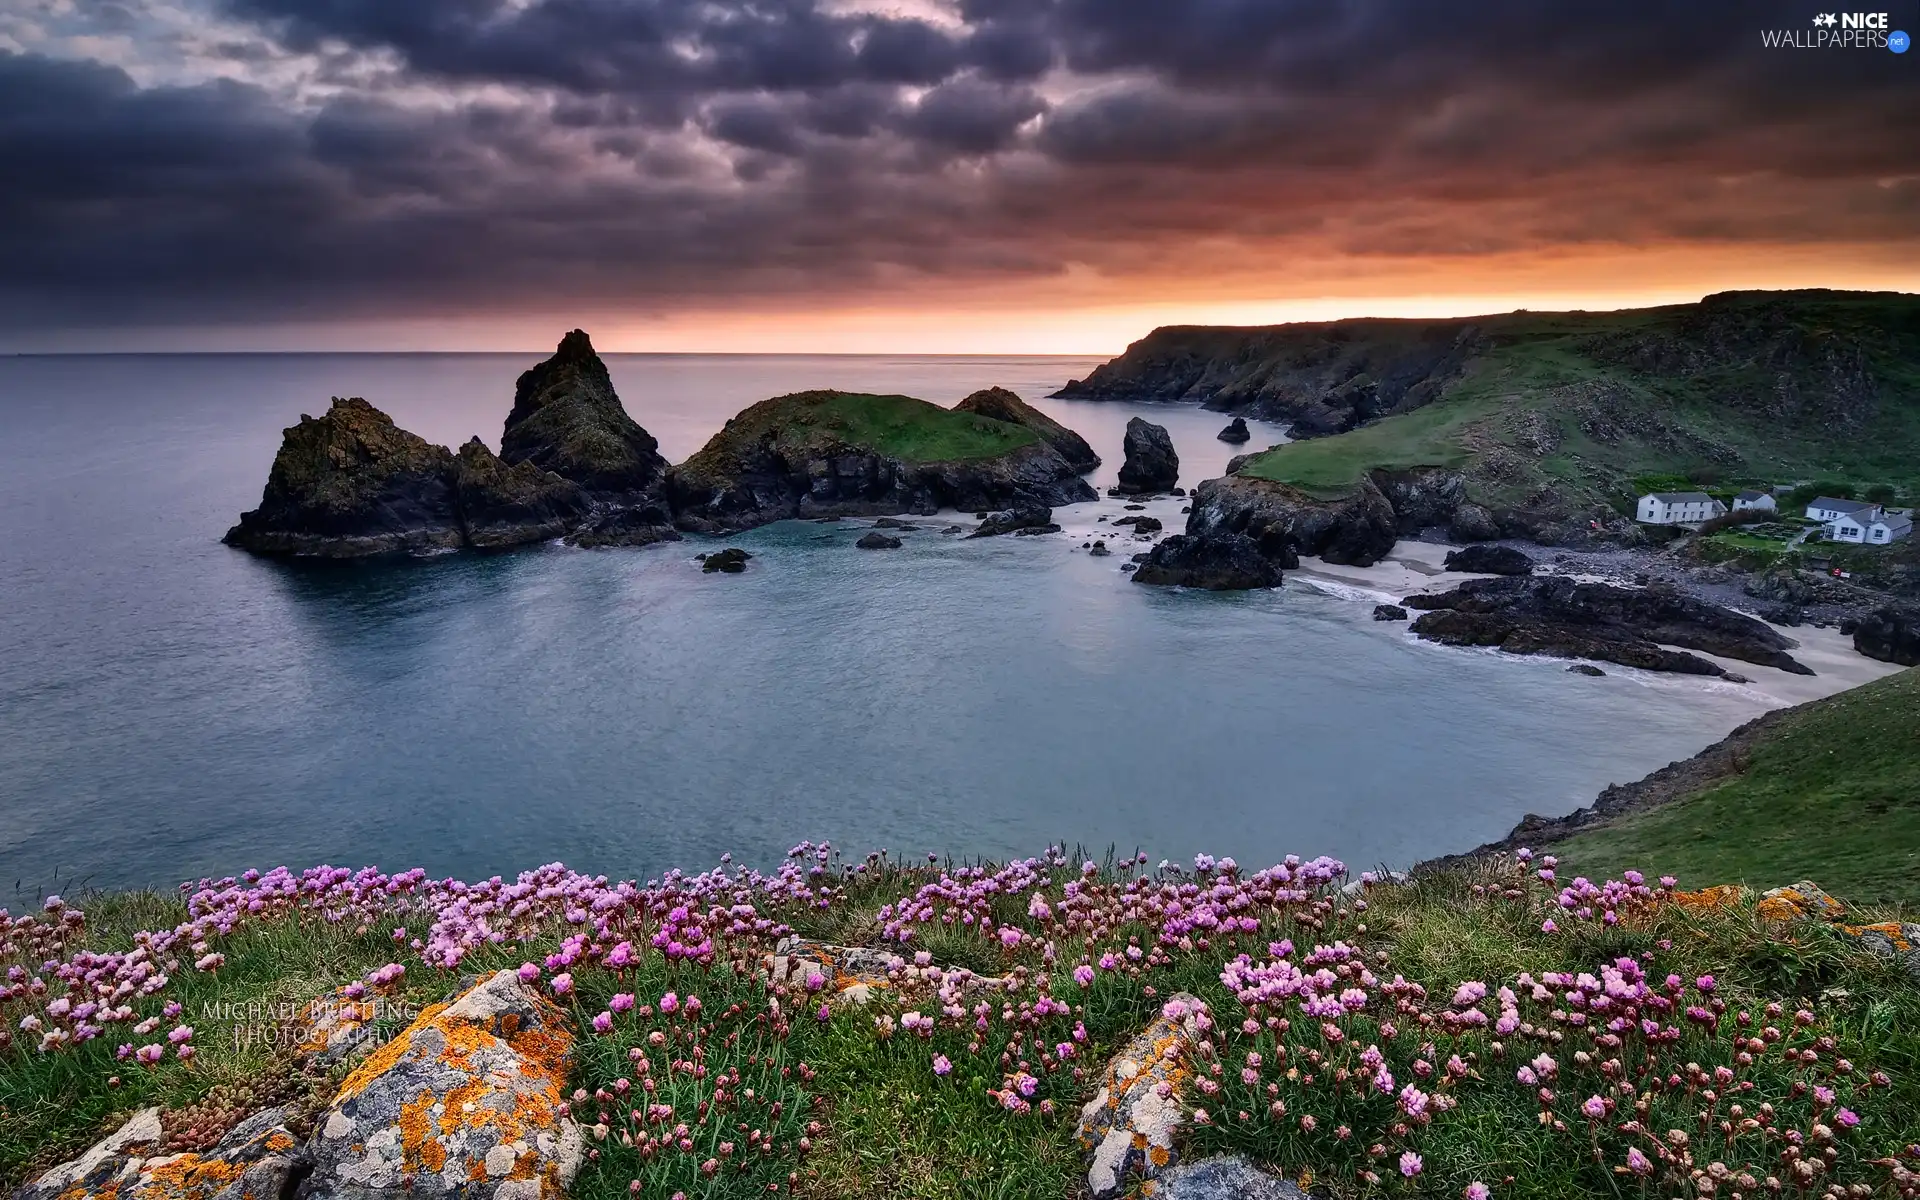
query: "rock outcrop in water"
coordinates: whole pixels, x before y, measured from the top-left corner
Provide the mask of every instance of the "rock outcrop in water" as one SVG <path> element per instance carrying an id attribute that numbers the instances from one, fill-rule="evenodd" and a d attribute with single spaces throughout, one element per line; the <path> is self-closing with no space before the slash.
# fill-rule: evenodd
<path id="1" fill-rule="evenodd" d="M 1129 420 L 1124 437 L 1125 460 L 1119 474 L 1119 491 L 1123 494 L 1146 494 L 1170 491 L 1178 482 L 1179 461 L 1168 431 L 1163 427 L 1136 417 Z"/>
<path id="2" fill-rule="evenodd" d="M 319 418 L 303 415 L 299 423 L 285 431 L 258 509 L 245 513 L 223 539 L 228 544 L 265 555 L 340 558 L 453 549 L 465 544 L 459 519 L 453 454 L 397 427 L 388 416 L 362 398 L 335 398 L 328 412 Z"/>
<path id="3" fill-rule="evenodd" d="M 1228 533 L 1204 537 L 1177 534 L 1156 545 L 1133 575 L 1133 582 L 1150 585 L 1191 587 L 1212 590 L 1246 590 L 1278 587 L 1282 581 L 1282 569 L 1275 560 L 1262 553 L 1258 543 L 1245 535 Z"/>
<path id="4" fill-rule="evenodd" d="M 1757 619 L 1660 587 L 1636 589 L 1549 576 L 1473 579 L 1444 594 L 1408 596 L 1405 606 L 1426 611 L 1411 627 L 1416 634 L 1441 644 L 1495 647 L 1513 653 L 1602 660 L 1648 670 L 1719 676 L 1727 674 L 1721 667 L 1684 650 L 1695 650 L 1806 676 L 1814 673 L 1786 652 L 1797 644 Z"/>
<path id="5" fill-rule="evenodd" d="M 461 447 L 456 458 L 455 489 L 465 544 L 477 548 L 504 548 L 561 537 L 580 524 L 593 508 L 585 492 L 576 484 L 526 462 L 508 465 L 476 437 Z"/>
<path id="6" fill-rule="evenodd" d="M 994 387 L 975 392 L 956 404 L 953 411 L 969 413 L 1026 427 L 1055 449 L 1076 471 L 1085 472 L 1098 468 L 1102 461 L 1083 437 L 1032 406 L 1007 389 Z"/>
<path id="7" fill-rule="evenodd" d="M 1051 506 L 1096 499 L 1094 491 L 1068 462 L 1033 430 L 1006 422 L 949 410 L 909 397 L 814 391 L 766 400 L 738 414 L 694 456 L 672 472 L 667 489 L 679 527 L 693 532 L 735 531 L 787 518 L 936 513 L 941 507 L 975 511 L 1030 505 Z"/>
<path id="8" fill-rule="evenodd" d="M 475 438 L 454 454 L 396 426 L 386 414 L 360 398 L 336 399 L 324 417 L 307 416 L 285 432 L 259 508 L 243 515 L 223 540 L 230 545 L 264 555 L 301 558 L 346 559 L 469 548 L 498 549 L 549 540 L 564 535 L 587 519 L 594 506 L 580 486 L 528 463 L 507 464 Z"/>
<path id="9" fill-rule="evenodd" d="M 1250 536 L 1268 557 L 1280 562 L 1293 555 L 1319 555 L 1332 564 L 1370 566 L 1390 553 L 1399 535 L 1398 515 L 1383 493 L 1370 479 L 1363 478 L 1353 495 L 1330 500 L 1318 498 L 1290 485 L 1243 476 L 1230 476 L 1204 482 L 1196 489 L 1186 532 L 1200 538 L 1229 533 Z"/>
<path id="10" fill-rule="evenodd" d="M 576 329 L 563 338 L 554 355 L 522 374 L 517 382 L 514 402 L 504 426 L 501 457 L 510 464 L 528 463 L 578 484 L 598 503 L 620 508 L 645 508 L 657 504 L 657 495 L 668 467 L 653 437 L 627 414 L 615 391 L 607 369 L 584 332 Z"/>
<path id="11" fill-rule="evenodd" d="M 1231 444 L 1243 444 L 1251 440 L 1251 433 L 1243 417 L 1235 417 L 1217 436 L 1218 440 Z"/>

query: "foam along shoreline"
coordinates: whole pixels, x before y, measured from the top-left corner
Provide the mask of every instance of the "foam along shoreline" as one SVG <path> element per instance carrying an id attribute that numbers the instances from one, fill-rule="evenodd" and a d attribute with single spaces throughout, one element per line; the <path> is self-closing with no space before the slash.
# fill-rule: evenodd
<path id="1" fill-rule="evenodd" d="M 1899 672 L 1900 666 L 1871 659 L 1852 649 L 1851 640 L 1832 629 L 1775 626 L 1799 644 L 1793 655 L 1816 673 L 1804 676 L 1694 650 L 1686 651 L 1748 678 L 1749 682 L 1739 686 L 1766 699 L 1771 706 L 1792 706 L 1833 695 Z M 1486 576 L 1444 570 L 1441 565 L 1446 555 L 1458 546 L 1401 540 L 1388 557 L 1371 567 L 1329 565 L 1316 558 L 1302 558 L 1300 569 L 1289 574 L 1332 583 L 1396 602 L 1410 594 L 1445 591 L 1467 580 Z M 1609 673 L 1626 674 L 1628 669 L 1608 665 Z"/>

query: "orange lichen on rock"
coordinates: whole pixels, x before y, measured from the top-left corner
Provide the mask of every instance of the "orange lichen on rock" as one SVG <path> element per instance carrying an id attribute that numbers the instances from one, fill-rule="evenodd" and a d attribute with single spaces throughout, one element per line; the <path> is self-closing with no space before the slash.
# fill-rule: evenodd
<path id="1" fill-rule="evenodd" d="M 1845 933 L 1856 938 L 1883 938 L 1895 953 L 1904 953 L 1914 949 L 1914 943 L 1908 936 L 1907 931 L 1914 927 L 1896 922 L 1881 922 L 1860 926 L 1841 926 Z"/>
<path id="2" fill-rule="evenodd" d="M 1704 913 L 1734 910 L 1744 905 L 1749 894 L 1749 890 L 1740 885 L 1726 884 L 1691 892 L 1678 891 L 1671 894 L 1670 899 L 1673 904 L 1687 912 Z"/>
<path id="3" fill-rule="evenodd" d="M 560 1200 L 584 1153 L 582 1134 L 565 1109 L 564 1092 L 574 1040 L 561 1009 L 520 982 L 513 971 L 501 971 L 450 1002 L 427 1009 L 403 1034 L 356 1068 L 323 1120 L 315 1144 L 314 1187 L 355 1186 L 374 1179 L 382 1190 L 398 1189 L 423 1198 L 451 1194 L 484 1198 L 498 1189 L 506 1162 L 513 1163 L 512 1178 L 537 1182 L 540 1197 Z"/>
<path id="4" fill-rule="evenodd" d="M 440 1004 L 427 1008 L 414 1024 L 381 1047 L 359 1064 L 342 1084 L 338 1098 L 343 1100 L 359 1094 L 369 1083 L 383 1075 L 408 1054 L 412 1047 L 412 1036 L 416 1030 L 429 1024 L 449 1006 Z"/>
<path id="5" fill-rule="evenodd" d="M 1766 893 L 1754 911 L 1761 919 L 1778 923 L 1799 920 L 1839 921 L 1846 916 L 1846 907 L 1811 881 L 1802 881 L 1792 885 L 1773 889 Z"/>

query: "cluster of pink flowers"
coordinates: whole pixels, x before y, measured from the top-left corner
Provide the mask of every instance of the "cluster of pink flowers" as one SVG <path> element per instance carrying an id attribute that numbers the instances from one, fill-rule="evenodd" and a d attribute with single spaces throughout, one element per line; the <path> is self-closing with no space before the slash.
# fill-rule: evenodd
<path id="1" fill-rule="evenodd" d="M 849 865 L 826 843 L 801 843 L 771 875 L 725 862 L 706 873 L 617 882 L 554 865 L 477 882 L 329 867 L 249 873 L 185 888 L 188 921 L 139 936 L 125 953 L 87 950 L 84 915 L 54 897 L 39 914 L 0 918 L 0 1053 L 68 1053 L 122 1027 L 116 1058 L 154 1069 L 193 1059 L 193 1032 L 166 991 L 175 976 L 224 968 L 223 940 L 272 923 L 318 921 L 374 936 L 416 967 L 446 973 L 480 962 L 518 962 L 519 979 L 578 1011 L 585 1032 L 625 1052 L 623 1070 L 573 1101 L 599 1153 L 617 1148 L 646 1174 L 648 1192 L 740 1176 L 756 1185 L 788 1183 L 821 1130 L 809 1111 L 812 1069 L 786 1052 L 795 1025 L 844 1038 L 824 976 L 765 983 L 763 965 L 792 926 L 873 924 L 896 950 L 869 1032 L 946 1089 L 963 1089 L 1011 1116 L 1041 1119 L 1074 1109 L 1099 1069 L 1087 1023 L 1145 997 L 1168 1017 L 1191 1020 L 1204 1043 L 1194 1067 L 1195 1124 L 1210 1138 L 1289 1139 L 1318 1169 L 1344 1168 L 1364 1189 L 1427 1188 L 1453 1170 L 1432 1141 L 1464 1104 L 1495 1104 L 1623 1177 L 1701 1195 L 1824 1186 L 1857 1161 L 1846 1140 L 1888 1081 L 1845 1061 L 1810 1007 L 1736 1004 L 1714 976 L 1665 973 L 1653 953 L 1495 979 L 1408 981 L 1367 927 L 1384 882 L 1369 874 L 1344 890 L 1341 862 L 1293 858 L 1250 874 L 1231 859 L 1197 855 L 1189 868 L 1132 857 L 1109 869 L 1049 851 L 1002 865 L 900 867 L 881 852 Z M 1556 861 L 1524 852 L 1472 895 L 1524 928 L 1616 938 L 1652 917 L 1674 881 L 1558 879 Z M 1193 1014 L 1158 991 L 1190 982 L 1195 962 L 1216 970 L 1225 997 Z M 937 964 L 926 948 L 958 937 L 991 974 Z M 351 986 L 354 996 L 408 985 L 408 964 L 392 961 Z M 1492 1190 L 1475 1180 L 1463 1194 L 1485 1200 Z"/>

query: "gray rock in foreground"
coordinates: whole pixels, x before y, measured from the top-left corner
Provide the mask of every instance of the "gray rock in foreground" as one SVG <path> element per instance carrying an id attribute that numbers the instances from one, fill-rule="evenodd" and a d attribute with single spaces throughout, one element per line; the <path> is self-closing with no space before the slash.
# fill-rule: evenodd
<path id="1" fill-rule="evenodd" d="M 1228 1154 L 1174 1167 L 1161 1176 L 1153 1193 L 1155 1200 L 1308 1200 L 1308 1195 L 1290 1182 L 1260 1170 L 1243 1157 Z"/>
<path id="2" fill-rule="evenodd" d="M 298 1189 L 302 1199 L 392 1200 L 458 1196 L 464 1200 L 539 1200 L 562 1195 L 584 1159 L 584 1136 L 563 1106 L 573 1042 L 561 1010 L 521 983 L 513 971 L 504 970 L 474 986 L 447 1007 L 429 1010 L 361 1070 L 385 1060 L 377 1073 L 352 1076 L 321 1118 L 308 1150 L 314 1169 Z M 419 1113 L 423 1105 L 433 1118 L 424 1136 L 430 1145 L 402 1143 L 404 1113 Z"/>

